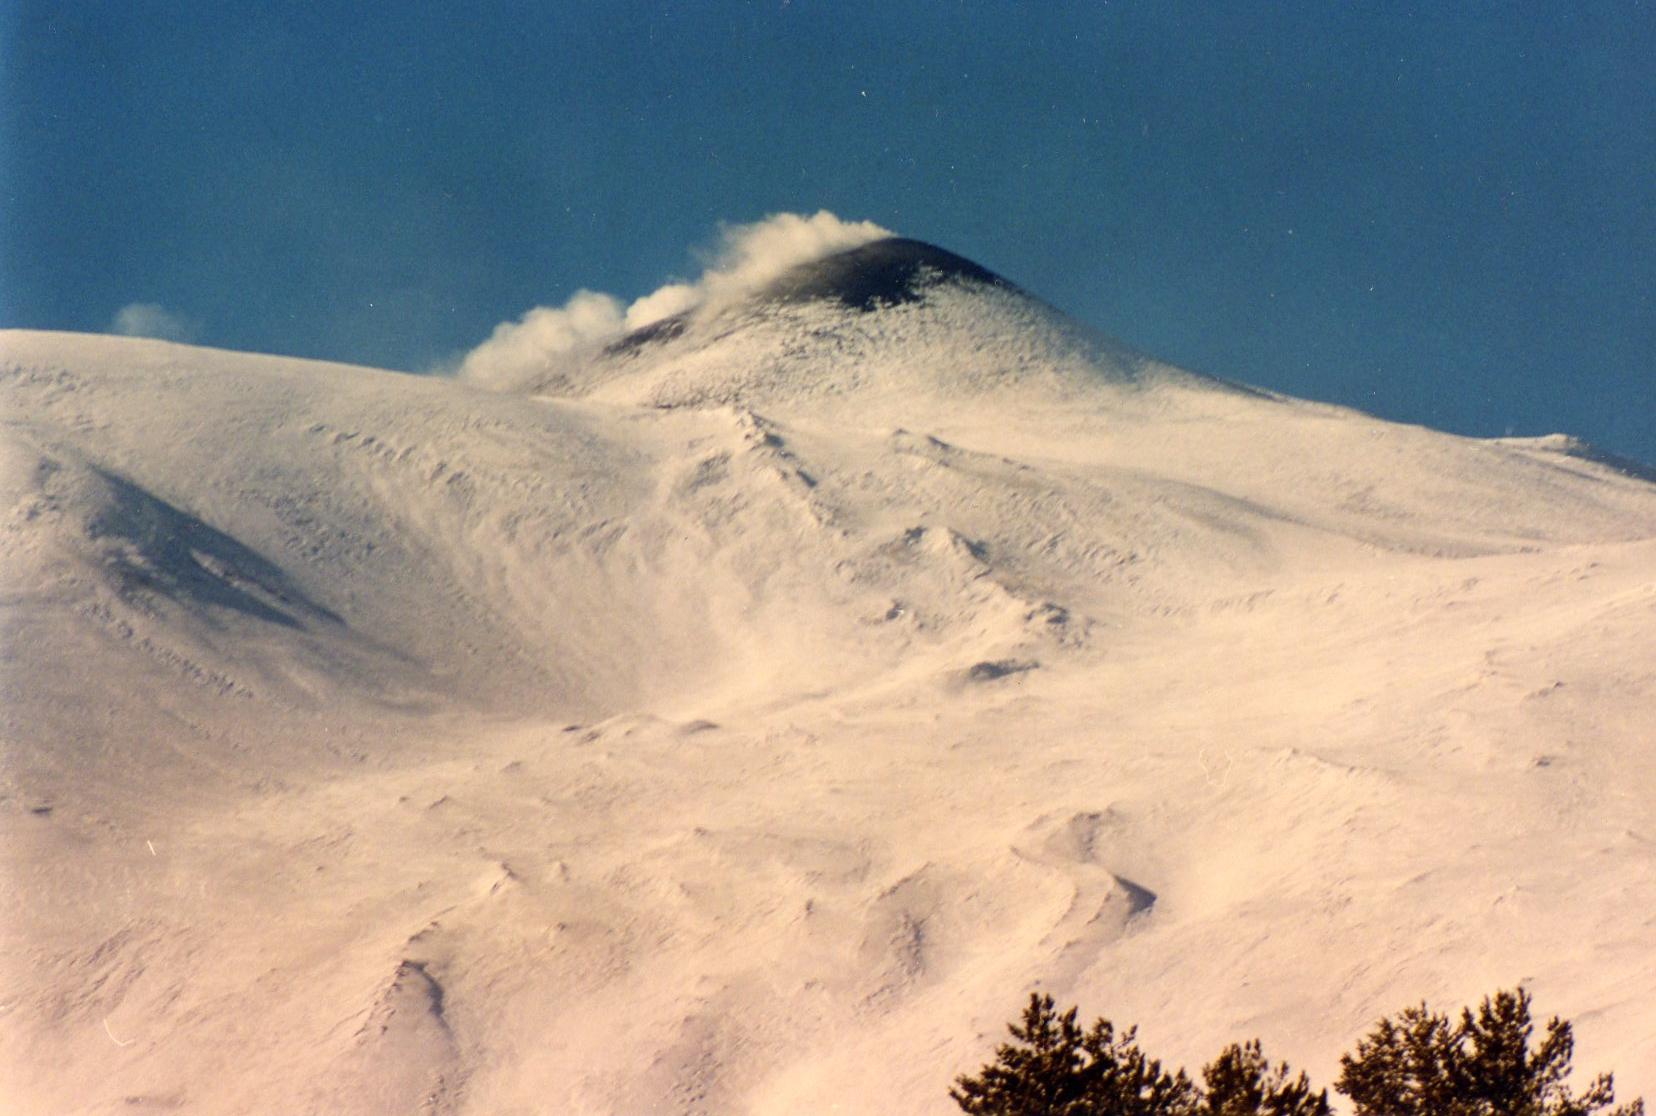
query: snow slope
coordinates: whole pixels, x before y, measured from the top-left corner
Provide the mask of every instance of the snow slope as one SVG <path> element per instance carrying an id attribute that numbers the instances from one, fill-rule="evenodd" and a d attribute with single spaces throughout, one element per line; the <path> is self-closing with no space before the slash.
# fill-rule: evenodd
<path id="1" fill-rule="evenodd" d="M 520 390 L 132 339 L 22 332 L 0 334 L 5 426 L 0 572 L 5 604 L 0 819 L 9 905 L 0 960 L 0 1068 L 10 1112 L 949 1113 L 949 1080 L 983 1062 L 1031 987 L 1128 1024 L 1161 1056 L 1195 1067 L 1229 1041 L 1255 1036 L 1323 1081 L 1377 1016 L 1425 998 L 1445 1008 L 1523 981 L 1542 1009 L 1575 1019 L 1579 1068 L 1615 1068 L 1624 1096 L 1656 1088 L 1656 487 L 1558 439 L 1475 441 L 1238 387 L 1164 366 L 1087 332 L 1008 283 L 928 245 L 881 240 L 798 268 L 758 292 L 587 345 Z"/>

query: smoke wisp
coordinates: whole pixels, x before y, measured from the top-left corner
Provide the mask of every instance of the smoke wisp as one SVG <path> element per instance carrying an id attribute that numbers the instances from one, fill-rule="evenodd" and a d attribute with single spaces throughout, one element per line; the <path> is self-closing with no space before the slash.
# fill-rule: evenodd
<path id="1" fill-rule="evenodd" d="M 108 328 L 111 333 L 127 336 L 151 338 L 179 342 L 193 342 L 200 331 L 197 323 L 156 303 L 134 302 L 121 307 L 113 317 Z"/>
<path id="2" fill-rule="evenodd" d="M 633 330 L 679 314 L 720 309 L 761 288 L 797 265 L 894 234 L 870 221 L 847 222 L 824 210 L 810 216 L 788 213 L 773 215 L 753 224 L 724 227 L 709 265 L 695 282 L 667 284 L 627 305 L 610 294 L 580 290 L 560 307 L 535 307 L 515 320 L 497 324 L 489 338 L 460 358 L 456 371 L 460 377 L 477 385 L 511 390 L 557 369 L 563 361 Z"/>

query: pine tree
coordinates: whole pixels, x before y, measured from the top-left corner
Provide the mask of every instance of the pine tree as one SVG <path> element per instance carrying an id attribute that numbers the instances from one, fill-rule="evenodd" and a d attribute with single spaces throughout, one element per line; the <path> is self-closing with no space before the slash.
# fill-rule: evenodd
<path id="1" fill-rule="evenodd" d="M 1397 1022 L 1384 1017 L 1368 1037 L 1359 1040 L 1355 1056 L 1348 1054 L 1341 1058 L 1342 1073 L 1334 1087 L 1354 1100 L 1358 1116 L 1473 1116 L 1475 1111 L 1458 1102 L 1465 1094 L 1465 1085 L 1456 1078 L 1459 1062 L 1454 1052 L 1455 1036 L 1447 1018 L 1429 1011 L 1425 1004 L 1405 1009 Z"/>
<path id="2" fill-rule="evenodd" d="M 1135 1027 L 1119 1033 L 1102 1017 L 1083 1031 L 1075 1007 L 1059 1014 L 1051 997 L 1032 994 L 1019 1022 L 1008 1027 L 1015 1042 L 1000 1045 L 995 1060 L 976 1075 L 958 1077 L 949 1095 L 970 1116 L 1333 1116 L 1326 1091 L 1313 1092 L 1305 1073 L 1293 1077 L 1286 1063 L 1271 1066 L 1257 1040 L 1227 1048 L 1203 1070 L 1204 1089 L 1194 1086 L 1181 1069 L 1171 1074 L 1137 1048 Z M 1578 1097 L 1566 1085 L 1574 1052 L 1571 1025 L 1553 1017 L 1536 1047 L 1529 994 L 1521 990 L 1486 997 L 1476 1012 L 1464 1008 L 1458 1022 L 1421 1004 L 1384 1019 L 1342 1061 L 1336 1088 L 1355 1102 L 1355 1116 L 1595 1116 L 1646 1116 L 1641 1099 L 1615 1108 L 1612 1075 L 1601 1075 Z"/>
<path id="3" fill-rule="evenodd" d="M 949 1095 L 970 1116 L 1200 1116 L 1199 1094 L 1182 1071 L 1170 1075 L 1136 1046 L 1136 1027 L 1117 1034 L 1109 1021 L 1098 1018 L 1086 1032 L 1079 1026 L 1075 1007 L 1059 1015 L 1050 996 L 1032 994 L 1019 1023 L 1008 1026 L 1015 1042 L 1000 1045 L 995 1060 L 976 1075 L 959 1077 Z"/>
<path id="4" fill-rule="evenodd" d="M 1285 1062 L 1273 1068 L 1264 1056 L 1258 1039 L 1242 1045 L 1231 1045 L 1203 1070 L 1205 1093 L 1200 1111 L 1205 1116 L 1332 1116 L 1326 1090 L 1313 1093 L 1308 1079 L 1303 1072 L 1294 1080 L 1289 1079 L 1290 1070 Z"/>
<path id="5" fill-rule="evenodd" d="M 1615 1103 L 1612 1075 L 1600 1075 L 1581 1096 L 1575 1096 L 1566 1085 L 1574 1050 L 1571 1025 L 1553 1017 L 1539 1046 L 1533 1052 L 1529 993 L 1519 990 L 1485 998 L 1476 1014 L 1464 1008 L 1458 1025 L 1422 1005 L 1404 1010 L 1397 1022 L 1385 1017 L 1368 1037 L 1359 1041 L 1356 1054 L 1343 1056 L 1336 1088 L 1355 1102 L 1357 1116 L 1589 1116 Z M 1607 1116 L 1644 1116 L 1642 1099 L 1612 1110 Z"/>

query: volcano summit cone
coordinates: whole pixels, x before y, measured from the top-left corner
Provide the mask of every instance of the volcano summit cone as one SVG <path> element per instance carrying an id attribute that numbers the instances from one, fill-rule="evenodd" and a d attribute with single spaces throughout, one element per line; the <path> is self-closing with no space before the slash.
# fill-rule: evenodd
<path id="1" fill-rule="evenodd" d="M 1011 283 L 968 259 L 926 242 L 892 236 L 797 266 L 760 291 L 757 298 L 780 303 L 831 301 L 851 309 L 863 311 L 923 300 L 928 290 L 944 283 L 1016 289 Z"/>
<path id="2" fill-rule="evenodd" d="M 529 385 L 531 392 L 670 406 L 722 403 L 761 407 L 865 405 L 866 422 L 902 419 L 889 405 L 900 395 L 911 421 L 921 398 L 931 407 L 946 407 L 959 398 L 996 394 L 1031 405 L 1108 385 L 1122 387 L 1149 380 L 1215 389 L 1222 384 L 1147 359 L 1071 319 L 1004 278 L 961 256 L 918 240 L 889 237 L 799 264 L 756 288 L 714 297 L 687 311 L 652 322 L 548 370 Z"/>

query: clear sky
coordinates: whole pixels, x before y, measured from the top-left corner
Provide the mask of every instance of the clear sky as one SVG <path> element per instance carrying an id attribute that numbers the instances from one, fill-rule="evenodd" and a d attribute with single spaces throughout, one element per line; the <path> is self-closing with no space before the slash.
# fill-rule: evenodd
<path id="1" fill-rule="evenodd" d="M 1038 3 L 782 0 L 760 2 L 389 4 L 13 0 L 0 8 L 0 325 L 170 333 L 226 347 L 426 370 L 483 340 L 495 323 L 589 287 L 630 298 L 700 270 L 693 250 L 714 243 L 719 224 L 828 208 L 967 255 L 1121 340 L 1192 369 L 1473 435 L 1566 431 L 1650 463 L 1656 453 L 1656 7 L 1639 0 L 1569 3 L 1246 2 Z"/>

